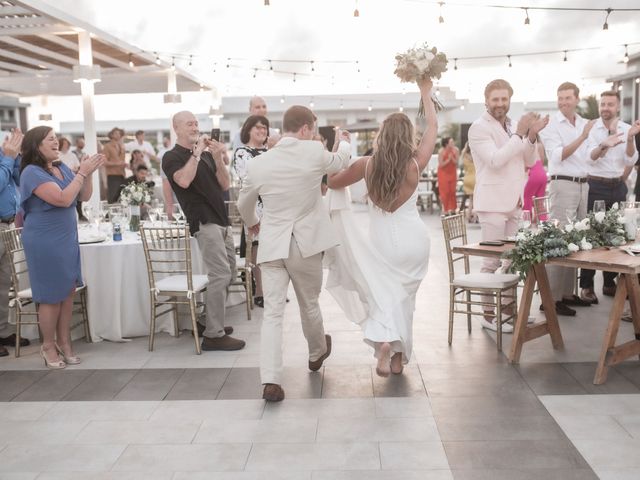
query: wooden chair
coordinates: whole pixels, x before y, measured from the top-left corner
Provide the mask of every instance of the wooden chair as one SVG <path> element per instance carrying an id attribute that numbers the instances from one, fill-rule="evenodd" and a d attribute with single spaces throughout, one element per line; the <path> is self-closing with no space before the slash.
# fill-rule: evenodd
<path id="1" fill-rule="evenodd" d="M 150 289 L 150 305 L 151 309 L 150 322 L 149 351 L 153 351 L 156 319 L 161 316 L 171 312 L 173 316 L 175 335 L 179 337 L 178 312 L 178 305 L 188 305 L 197 355 L 201 353 L 197 324 L 197 308 L 196 295 L 205 292 L 208 284 L 208 275 L 193 275 L 191 257 L 191 239 L 188 225 L 183 226 L 156 227 L 142 227 L 140 230 L 145 256 Z M 164 305 L 170 308 L 162 309 Z"/>
<path id="2" fill-rule="evenodd" d="M 246 296 L 246 301 L 247 319 L 251 321 L 251 312 L 254 308 L 253 301 L 253 270 L 254 266 L 252 262 L 252 241 L 247 233 L 246 229 L 238 210 L 236 201 L 226 201 L 229 219 L 232 227 L 232 231 L 236 248 L 236 272 L 229 287 L 240 287 Z M 240 250 L 241 238 L 244 233 L 245 237 L 245 254 L 244 258 L 240 257 Z"/>
<path id="3" fill-rule="evenodd" d="M 2 232 L 2 240 L 5 246 L 5 251 L 9 258 L 11 270 L 12 294 L 8 305 L 15 309 L 16 323 L 16 337 L 15 356 L 20 357 L 21 329 L 23 325 L 39 325 L 38 316 L 38 305 L 33 301 L 28 272 L 22 241 L 22 228 L 13 228 Z M 79 294 L 78 302 L 74 304 L 74 313 L 80 313 L 82 317 L 82 322 L 84 329 L 85 341 L 91 342 L 90 326 L 88 320 L 86 295 L 88 289 L 84 285 L 76 288 L 76 294 Z M 34 317 L 31 321 L 23 317 Z M 72 329 L 80 324 L 72 324 Z"/>
<path id="4" fill-rule="evenodd" d="M 463 254 L 454 254 L 453 247 L 468 244 L 466 229 L 466 225 L 463 214 L 441 216 L 448 262 L 450 294 L 448 344 L 452 344 L 454 314 L 459 313 L 466 314 L 468 331 L 471 332 L 471 315 L 484 315 L 484 311 L 495 308 L 497 323 L 497 350 L 502 351 L 502 324 L 517 317 L 517 286 L 519 282 L 519 276 L 514 274 L 470 273 L 470 269 L 468 256 Z M 494 302 L 487 302 L 482 300 L 482 296 L 494 296 Z M 456 267 L 459 261 L 462 265 L 462 272 L 456 273 Z M 480 311 L 473 310 L 473 305 L 482 307 Z"/>

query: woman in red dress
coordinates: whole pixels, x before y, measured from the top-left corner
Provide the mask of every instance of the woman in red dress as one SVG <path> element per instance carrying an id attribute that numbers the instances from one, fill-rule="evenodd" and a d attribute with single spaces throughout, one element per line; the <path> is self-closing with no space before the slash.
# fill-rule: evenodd
<path id="1" fill-rule="evenodd" d="M 451 137 L 444 137 L 441 142 L 442 147 L 438 155 L 438 188 L 443 215 L 455 214 L 457 209 L 456 191 L 457 179 L 457 167 L 459 155 L 459 151 Z"/>

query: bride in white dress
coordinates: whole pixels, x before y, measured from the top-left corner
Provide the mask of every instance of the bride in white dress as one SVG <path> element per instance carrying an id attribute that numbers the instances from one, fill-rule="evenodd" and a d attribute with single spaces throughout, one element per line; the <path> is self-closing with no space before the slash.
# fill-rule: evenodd
<path id="1" fill-rule="evenodd" d="M 329 177 L 328 184 L 332 191 L 329 206 L 332 219 L 341 237 L 340 246 L 336 247 L 330 260 L 327 288 L 351 320 L 361 325 L 365 342 L 373 346 L 377 362 L 376 373 L 384 378 L 390 373 L 399 374 L 412 355 L 412 328 L 416 292 L 427 270 L 430 243 L 427 230 L 416 209 L 417 190 L 419 179 L 433 152 L 437 135 L 437 119 L 431 96 L 432 82 L 424 79 L 419 84 L 427 122 L 427 127 L 416 149 L 414 127 L 404 113 L 392 113 L 383 122 L 377 137 L 373 155 L 358 159 L 346 169 Z M 369 231 L 367 236 L 357 230 L 352 219 L 347 194 L 339 190 L 364 178 L 368 192 L 369 214 Z"/>

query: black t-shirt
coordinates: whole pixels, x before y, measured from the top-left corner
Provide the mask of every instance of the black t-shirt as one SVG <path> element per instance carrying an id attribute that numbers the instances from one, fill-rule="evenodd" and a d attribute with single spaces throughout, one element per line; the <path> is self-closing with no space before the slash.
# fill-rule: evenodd
<path id="1" fill-rule="evenodd" d="M 222 226 L 229 226 L 229 222 L 222 189 L 216 177 L 216 166 L 210 152 L 203 152 L 194 178 L 189 187 L 185 189 L 179 186 L 174 180 L 174 173 L 183 168 L 192 155 L 192 151 L 177 144 L 173 148 L 165 153 L 162 160 L 162 168 L 167 177 L 180 205 L 184 212 L 192 234 L 197 233 L 200 224 L 213 223 Z"/>

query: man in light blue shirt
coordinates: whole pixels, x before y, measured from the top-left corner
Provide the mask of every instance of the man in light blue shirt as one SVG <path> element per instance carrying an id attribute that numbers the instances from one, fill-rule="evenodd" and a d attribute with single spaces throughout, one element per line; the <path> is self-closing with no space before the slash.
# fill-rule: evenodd
<path id="1" fill-rule="evenodd" d="M 19 184 L 20 168 L 20 154 L 23 133 L 17 129 L 5 138 L 0 149 L 0 231 L 8 230 L 13 226 L 19 203 L 17 188 Z M 8 324 L 8 296 L 11 283 L 11 269 L 9 256 L 5 249 L 4 241 L 0 241 L 0 357 L 9 355 L 5 346 L 15 346 L 16 338 L 15 331 L 10 331 L 13 327 Z M 28 346 L 30 341 L 21 338 L 21 346 Z"/>

